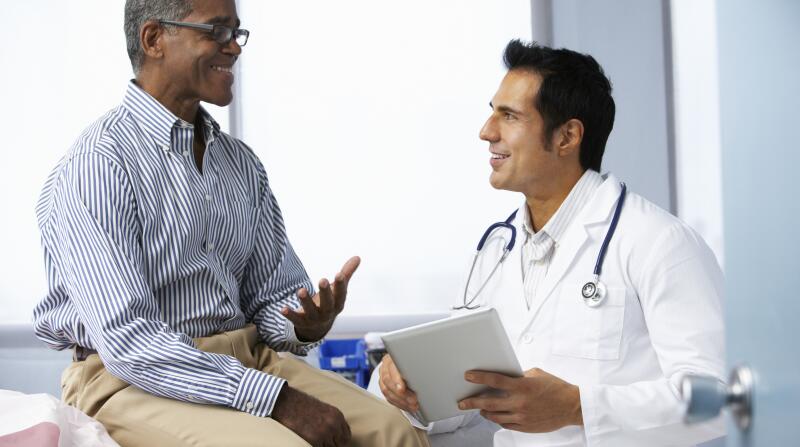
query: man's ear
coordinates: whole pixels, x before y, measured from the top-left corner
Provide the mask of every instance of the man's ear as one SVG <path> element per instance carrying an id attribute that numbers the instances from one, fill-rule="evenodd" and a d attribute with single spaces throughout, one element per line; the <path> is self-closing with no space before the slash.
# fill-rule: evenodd
<path id="1" fill-rule="evenodd" d="M 583 123 L 579 120 L 573 118 L 564 123 L 556 130 L 555 141 L 555 146 L 558 152 L 559 156 L 568 156 L 572 154 L 578 154 L 583 137 L 584 131 Z"/>
<path id="2" fill-rule="evenodd" d="M 144 54 L 148 57 L 158 59 L 163 57 L 164 52 L 162 47 L 163 43 L 164 28 L 156 21 L 148 21 L 143 26 L 140 32 L 140 42 Z"/>

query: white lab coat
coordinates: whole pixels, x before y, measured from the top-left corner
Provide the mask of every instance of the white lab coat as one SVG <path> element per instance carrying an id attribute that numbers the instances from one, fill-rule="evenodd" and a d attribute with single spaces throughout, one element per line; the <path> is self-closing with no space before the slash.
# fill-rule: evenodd
<path id="1" fill-rule="evenodd" d="M 542 435 L 500 430 L 494 436 L 494 446 L 588 446 L 592 447 L 661 446 L 689 446 L 724 435 L 722 420 L 691 426 L 684 425 L 679 383 L 684 374 L 702 374 L 724 379 L 724 335 L 722 301 L 722 275 L 715 257 L 702 239 L 679 219 L 629 191 L 603 265 L 601 277 L 609 292 L 601 307 L 587 308 L 580 294 L 582 285 L 591 278 L 596 259 L 609 226 L 621 188 L 618 180 L 609 174 L 594 196 L 558 242 L 546 276 L 528 310 L 523 293 L 521 250 L 524 243 L 520 209 L 514 222 L 518 234 L 515 247 L 481 294 L 480 303 L 497 309 L 523 370 L 537 367 L 580 387 L 584 427 L 573 426 Z M 470 297 L 496 264 L 510 231 L 495 232 L 487 241 L 471 282 Z M 470 416 L 433 423 L 432 434 L 470 423 Z"/>

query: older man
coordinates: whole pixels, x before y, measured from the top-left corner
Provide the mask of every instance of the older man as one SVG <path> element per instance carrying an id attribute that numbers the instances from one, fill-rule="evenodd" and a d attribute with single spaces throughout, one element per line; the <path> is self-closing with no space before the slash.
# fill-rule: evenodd
<path id="1" fill-rule="evenodd" d="M 127 446 L 225 445 L 424 446 L 428 441 L 397 410 L 335 376 L 309 368 L 305 363 L 277 356 L 279 350 L 304 354 L 327 333 L 344 305 L 348 282 L 360 262 L 357 257 L 348 261 L 332 283 L 321 279 L 317 295 L 287 238 L 282 218 L 261 163 L 246 145 L 224 133 L 199 104 L 203 101 L 226 106 L 232 99 L 233 67 L 250 33 L 240 27 L 234 0 L 127 0 L 125 8 L 125 29 L 129 55 L 137 78 L 130 83 L 122 104 L 88 127 L 49 177 L 37 207 L 50 291 L 33 312 L 37 335 L 55 349 L 75 348 L 75 360 L 62 376 L 63 399 L 101 421 L 118 442 Z"/>

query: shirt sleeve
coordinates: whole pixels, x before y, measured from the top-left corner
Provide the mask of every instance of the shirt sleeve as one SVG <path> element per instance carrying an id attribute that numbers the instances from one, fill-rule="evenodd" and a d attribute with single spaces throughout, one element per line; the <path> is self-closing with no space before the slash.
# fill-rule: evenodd
<path id="1" fill-rule="evenodd" d="M 155 395 L 193 403 L 224 405 L 258 416 L 269 416 L 285 380 L 245 367 L 234 357 L 198 351 L 189 335 L 175 332 L 161 320 L 159 308 L 143 273 L 145 262 L 141 245 L 142 230 L 138 218 L 134 190 L 124 169 L 110 158 L 97 153 L 86 153 L 74 156 L 66 163 L 54 187 L 54 203 L 42 232 L 43 244 L 47 247 L 73 305 L 108 371 L 123 380 Z"/>
<path id="2" fill-rule="evenodd" d="M 666 229 L 654 240 L 648 241 L 648 250 L 641 269 L 631 275 L 637 290 L 652 344 L 664 377 L 623 385 L 600 384 L 579 387 L 587 446 L 630 446 L 693 445 L 725 435 L 721 417 L 705 423 L 688 425 L 683 422 L 685 407 L 679 391 L 682 378 L 688 374 L 707 375 L 724 382 L 724 328 L 722 302 L 722 275 L 713 253 L 695 233 L 680 223 Z"/>
<path id="3" fill-rule="evenodd" d="M 247 320 L 255 323 L 261 338 L 268 346 L 277 351 L 289 351 L 295 354 L 304 355 L 311 349 L 319 345 L 321 341 L 307 343 L 299 341 L 295 333 L 293 325 L 280 312 L 283 307 L 296 309 L 301 306 L 295 293 L 301 288 L 306 288 L 312 296 L 316 292 L 301 262 L 289 242 L 280 209 L 268 183 L 266 174 L 261 163 L 256 162 L 260 183 L 259 219 L 253 251 L 247 265 L 241 288 L 241 305 Z"/>

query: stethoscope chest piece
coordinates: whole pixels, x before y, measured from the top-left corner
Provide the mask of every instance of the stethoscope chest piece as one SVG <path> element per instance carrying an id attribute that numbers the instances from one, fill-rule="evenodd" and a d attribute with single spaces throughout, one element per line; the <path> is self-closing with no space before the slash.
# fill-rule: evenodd
<path id="1" fill-rule="evenodd" d="M 606 295 L 606 289 L 602 282 L 598 280 L 592 280 L 585 283 L 581 289 L 581 293 L 585 304 L 590 307 L 597 307 L 602 303 Z"/>

